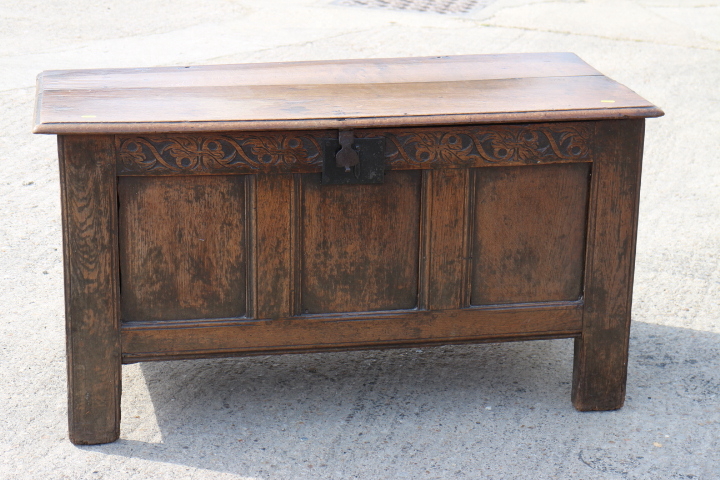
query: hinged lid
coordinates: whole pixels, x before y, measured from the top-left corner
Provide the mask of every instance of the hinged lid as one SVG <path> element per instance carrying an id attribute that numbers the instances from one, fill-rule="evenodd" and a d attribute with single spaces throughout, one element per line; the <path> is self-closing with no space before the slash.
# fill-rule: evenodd
<path id="1" fill-rule="evenodd" d="M 118 133 L 302 129 L 487 123 L 528 122 L 554 120 L 581 120 L 662 116 L 663 112 L 624 86 L 606 77 L 571 53 L 532 53 L 526 54 L 483 55 L 278 63 L 126 69 L 47 71 L 38 76 L 34 133 Z"/>

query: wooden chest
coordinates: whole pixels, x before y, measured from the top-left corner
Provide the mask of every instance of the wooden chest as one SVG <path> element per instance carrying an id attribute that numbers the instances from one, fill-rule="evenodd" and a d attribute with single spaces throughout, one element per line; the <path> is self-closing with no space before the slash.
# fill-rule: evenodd
<path id="1" fill-rule="evenodd" d="M 663 112 L 570 54 L 520 54 L 121 70 L 53 71 L 39 75 L 35 133 L 58 133 L 62 194 L 66 296 L 70 439 L 77 444 L 109 443 L 119 437 L 121 364 L 150 360 L 575 337 L 573 403 L 580 410 L 617 409 L 624 401 L 644 119 Z"/>

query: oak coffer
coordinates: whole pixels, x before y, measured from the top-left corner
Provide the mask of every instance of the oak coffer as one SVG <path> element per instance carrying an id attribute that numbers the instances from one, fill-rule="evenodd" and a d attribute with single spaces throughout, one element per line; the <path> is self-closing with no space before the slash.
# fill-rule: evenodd
<path id="1" fill-rule="evenodd" d="M 571 337 L 576 339 L 572 399 L 579 410 L 616 410 L 624 401 L 644 118 L 662 116 L 662 111 L 569 53 L 555 53 L 304 62 L 166 68 L 48 71 L 39 75 L 35 132 L 58 134 L 62 195 L 66 305 L 70 439 L 79 445 L 111 442 L 119 437 L 121 364 L 152 360 Z"/>

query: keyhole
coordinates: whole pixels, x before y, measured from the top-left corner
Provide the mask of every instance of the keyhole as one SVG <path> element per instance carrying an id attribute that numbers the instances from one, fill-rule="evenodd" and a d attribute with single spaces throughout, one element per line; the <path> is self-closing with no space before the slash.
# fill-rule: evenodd
<path id="1" fill-rule="evenodd" d="M 359 157 L 357 152 L 352 147 L 354 136 L 352 130 L 341 130 L 339 133 L 339 140 L 341 148 L 336 155 L 336 165 L 339 167 L 344 167 L 345 172 L 350 172 L 352 167 L 359 163 Z"/>

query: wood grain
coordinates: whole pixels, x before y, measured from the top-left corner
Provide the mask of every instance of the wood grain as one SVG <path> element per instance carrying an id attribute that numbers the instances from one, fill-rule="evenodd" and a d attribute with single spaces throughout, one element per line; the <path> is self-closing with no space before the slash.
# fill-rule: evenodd
<path id="1" fill-rule="evenodd" d="M 298 239 L 294 228 L 296 205 L 298 200 L 295 191 L 296 176 L 290 175 L 261 175 L 256 177 L 257 273 L 257 318 L 283 318 L 295 314 L 295 283 L 296 269 L 294 252 Z"/>
<path id="2" fill-rule="evenodd" d="M 124 322 L 224 317 L 243 317 L 246 313 L 247 251 L 244 177 L 195 176 L 191 177 L 122 177 L 118 185 L 120 216 L 120 266 L 122 278 L 122 318 Z"/>
<path id="3" fill-rule="evenodd" d="M 160 124 L 149 122 L 132 123 L 124 122 L 89 123 L 49 123 L 34 126 L 33 133 L 38 134 L 154 134 L 164 131 L 168 133 L 190 133 L 242 131 L 275 131 L 285 129 L 326 129 L 389 128 L 434 125 L 448 125 L 487 124 L 593 121 L 600 120 L 659 117 L 664 115 L 663 111 L 656 107 L 629 107 L 608 109 L 602 107 L 568 111 L 554 110 L 519 112 L 497 112 L 466 114 L 428 115 L 409 115 L 401 117 L 388 117 L 328 119 L 306 119 L 249 121 L 183 122 L 164 122 Z M 547 92 L 538 92 L 540 96 Z"/>
<path id="4" fill-rule="evenodd" d="M 436 170 L 429 172 L 428 206 L 429 224 L 427 230 L 429 263 L 428 270 L 428 308 L 434 310 L 456 309 L 464 307 L 465 293 L 467 262 L 466 234 L 468 221 L 467 215 L 470 169 L 461 170 Z"/>
<path id="5" fill-rule="evenodd" d="M 164 325 L 152 324 L 124 324 L 122 331 L 124 362 L 129 363 L 137 361 L 236 355 L 333 350 L 340 349 L 422 345 L 545 338 L 563 338 L 577 336 L 581 329 L 582 306 L 578 301 L 554 304 L 526 305 L 499 308 L 489 307 L 438 311 L 384 312 L 356 314 L 304 315 L 300 317 L 270 320 L 176 322 Z"/>
<path id="6" fill-rule="evenodd" d="M 41 75 L 44 89 L 51 91 L 82 89 L 88 90 L 134 88 L 216 87 L 266 85 L 282 86 L 303 85 L 412 83 L 442 82 L 483 79 L 523 78 L 545 76 L 576 76 L 601 75 L 598 71 L 571 53 L 516 53 L 516 54 L 470 55 L 394 58 L 305 61 L 249 64 L 106 69 L 48 71 Z"/>
<path id="7" fill-rule="evenodd" d="M 472 237 L 472 272 L 471 305 L 478 305 L 541 301 L 574 300 L 581 296 L 585 241 L 586 211 L 588 200 L 589 164 L 573 164 L 526 167 L 504 167 L 489 169 L 476 169 L 475 177 L 474 223 Z"/>
<path id="8" fill-rule="evenodd" d="M 119 438 L 121 378 L 121 359 L 119 326 L 117 252 L 117 219 L 114 166 L 114 150 L 112 137 L 104 136 L 92 137 L 60 136 L 59 141 L 60 169 L 61 174 L 67 349 L 69 437 L 74 444 L 94 444 L 111 442 Z"/>
<path id="9" fill-rule="evenodd" d="M 75 71 L 49 72 L 39 77 L 35 133 L 115 133 L 344 128 L 358 127 L 521 122 L 534 122 L 552 119 L 569 120 L 661 116 L 662 111 L 623 86 L 603 76 L 572 54 L 524 54 L 488 57 L 482 56 L 323 62 L 283 65 L 249 65 L 221 68 L 205 67 L 206 79 L 201 78 L 203 68 L 109 71 Z"/>
<path id="10" fill-rule="evenodd" d="M 350 186 L 320 185 L 320 175 L 303 175 L 302 232 L 302 264 L 301 293 L 302 313 L 322 313 L 409 309 L 417 307 L 418 279 L 420 196 L 420 172 L 403 172 L 387 172 L 383 185 L 356 185 Z"/>
<path id="11" fill-rule="evenodd" d="M 582 337 L 576 339 L 573 380 L 573 403 L 578 410 L 611 410 L 621 408 L 625 398 L 633 281 L 644 129 L 644 120 L 626 120 L 614 122 L 598 122 L 596 131 L 599 141 L 598 152 L 593 167 L 584 296 L 585 306 Z"/>

